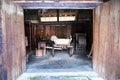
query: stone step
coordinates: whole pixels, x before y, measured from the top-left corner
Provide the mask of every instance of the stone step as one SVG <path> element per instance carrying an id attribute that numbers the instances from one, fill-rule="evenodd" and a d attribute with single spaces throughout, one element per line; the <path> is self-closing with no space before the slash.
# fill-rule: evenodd
<path id="1" fill-rule="evenodd" d="M 53 71 L 44 72 L 40 71 L 42 72 L 37 73 L 39 72 L 33 73 L 27 73 L 27 72 L 22 74 L 17 80 L 104 80 L 102 78 L 98 76 L 95 72 L 90 71 L 89 73 L 88 71 L 86 72 L 87 71 L 81 72 L 53 72 L 55 71 L 51 72 Z"/>

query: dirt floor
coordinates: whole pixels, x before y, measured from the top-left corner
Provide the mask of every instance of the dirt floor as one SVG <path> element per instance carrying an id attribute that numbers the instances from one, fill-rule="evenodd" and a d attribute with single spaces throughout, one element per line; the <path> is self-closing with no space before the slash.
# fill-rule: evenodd
<path id="1" fill-rule="evenodd" d="M 74 55 L 70 57 L 68 53 L 66 52 L 68 51 L 57 51 L 56 50 L 55 55 L 53 58 L 51 55 L 51 51 L 49 50 L 45 56 L 40 57 L 36 57 L 34 53 L 36 52 L 32 51 L 34 52 L 30 52 L 33 54 L 29 57 L 29 62 L 27 64 L 27 68 L 26 72 L 21 75 L 17 80 L 104 80 L 99 77 L 98 76 L 92 69 L 92 59 L 88 58 L 85 51 L 76 51 Z"/>

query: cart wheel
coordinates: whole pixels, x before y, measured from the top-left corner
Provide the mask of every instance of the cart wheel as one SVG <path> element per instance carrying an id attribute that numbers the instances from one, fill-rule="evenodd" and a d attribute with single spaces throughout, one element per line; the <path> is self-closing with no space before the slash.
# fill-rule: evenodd
<path id="1" fill-rule="evenodd" d="M 70 57 L 73 55 L 74 49 L 72 48 L 70 48 L 69 52 L 70 50 L 70 55 L 69 53 Z"/>

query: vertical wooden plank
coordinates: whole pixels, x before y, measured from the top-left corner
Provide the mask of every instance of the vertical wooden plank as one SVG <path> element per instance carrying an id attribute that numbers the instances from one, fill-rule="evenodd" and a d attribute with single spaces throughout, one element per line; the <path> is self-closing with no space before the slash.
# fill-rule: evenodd
<path id="1" fill-rule="evenodd" d="M 5 30 L 6 34 L 6 43 L 5 41 L 6 45 L 6 49 L 7 49 L 5 54 L 4 57 L 5 61 L 5 65 L 4 66 L 6 67 L 7 71 L 7 77 L 8 79 L 12 79 L 11 68 L 12 68 L 11 63 L 12 65 L 12 51 L 10 47 L 12 46 L 10 46 L 11 44 L 11 39 L 12 41 L 11 34 L 11 14 L 10 10 L 6 10 L 7 7 L 10 7 L 11 9 L 10 1 L 8 0 L 9 1 L 5 0 L 3 4 L 4 4 L 4 8 L 5 14 L 3 15 L 5 15 L 4 19 L 5 17 L 5 22 L 4 23 L 6 24 L 4 24 L 6 28 L 6 32 Z M 9 24 L 8 25 L 8 23 L 9 23 Z"/>
<path id="2" fill-rule="evenodd" d="M 29 49 L 31 52 L 31 46 L 32 48 L 31 43 L 31 23 L 29 21 L 29 41 L 30 49 Z"/>
<path id="3" fill-rule="evenodd" d="M 21 26 L 21 20 L 22 22 L 21 17 L 22 17 L 24 16 L 20 16 L 23 14 L 20 7 L 18 5 L 17 8 L 17 22 L 18 20 L 17 26 L 18 24 L 17 29 L 17 38 L 18 52 L 18 60 L 17 65 L 18 63 L 18 67 L 17 70 L 18 68 L 17 72 L 18 71 L 16 75 L 17 75 L 18 78 L 19 74 L 23 73 L 20 71 L 22 71 L 21 68 L 22 70 L 21 64 L 22 66 L 21 59 L 21 55 L 25 54 L 25 52 L 23 53 L 21 53 L 21 47 L 22 47 L 20 43 L 22 43 L 24 40 L 25 42 L 25 38 L 23 41 L 21 39 L 22 37 L 20 36 L 24 34 L 22 33 L 21 32 L 21 28 L 24 26 Z M 24 44 L 25 44 L 25 43 L 24 42 Z M 23 60 L 24 60 L 24 59 L 23 58 Z"/>
<path id="4" fill-rule="evenodd" d="M 119 36 L 114 35 L 116 34 L 115 18 L 114 17 L 115 12 L 114 14 L 115 9 L 113 4 L 112 6 L 110 1 L 110 6 L 111 4 L 110 9 L 110 13 L 109 18 L 110 16 L 109 21 L 109 32 L 108 41 L 109 45 L 108 43 L 109 47 L 108 45 L 108 50 L 106 54 L 106 58 L 108 58 L 106 60 L 106 78 L 110 80 L 111 80 L 115 79 L 116 73 L 116 58 L 115 45 L 115 38 Z M 109 68 L 107 68 L 108 67 L 109 65 Z M 112 75 L 111 77 L 109 76 Z M 112 70 L 113 69 L 115 70 Z"/>
<path id="5" fill-rule="evenodd" d="M 19 56 L 18 51 L 18 45 L 19 47 L 18 42 L 18 34 L 17 36 L 18 32 L 17 30 L 19 29 L 17 29 L 19 25 L 18 26 L 18 22 L 17 18 L 18 20 L 17 15 L 17 8 L 16 6 L 15 15 L 15 21 L 13 26 L 14 28 L 14 51 L 13 56 L 14 54 L 13 59 L 13 66 L 11 67 L 14 67 L 12 75 L 13 75 L 13 79 L 15 79 L 17 77 L 18 69 L 17 70 L 18 65 L 18 61 L 15 59 L 19 59 L 19 58 L 18 54 Z"/>
<path id="6" fill-rule="evenodd" d="M 1 31 L 2 35 L 3 47 L 2 51 L 4 52 L 2 52 L 4 64 L 3 65 L 4 68 L 0 68 L 3 69 L 4 69 L 3 72 L 0 74 L 3 74 L 3 75 L 0 77 L 4 80 L 4 75 L 4 71 L 5 69 L 6 73 L 5 75 L 6 77 L 7 80 L 8 78 L 7 74 L 8 76 L 7 68 L 5 62 L 7 62 L 6 57 L 7 50 L 6 47 L 6 33 L 5 20 L 5 14 L 3 6 L 3 0 L 1 6 L 2 6 L 1 9 L 2 13 L 1 11 L 1 21 L 2 19 L 1 24 Z M 5 6 L 5 5 L 4 4 L 4 6 Z M 2 12 L 2 10 L 3 10 L 3 11 Z"/>
<path id="7" fill-rule="evenodd" d="M 115 50 L 115 58 L 116 56 L 115 62 L 116 68 L 115 66 L 116 70 L 116 79 L 120 79 L 120 62 L 116 62 L 120 59 L 120 50 L 119 45 L 120 47 L 120 40 L 119 42 L 120 38 L 120 8 L 118 7 L 120 7 L 119 3 L 120 5 L 120 0 L 115 0 L 114 3 L 112 0 L 112 4 L 113 3 L 115 8 L 114 7 L 115 10 L 113 19 L 114 17 L 115 19 L 115 23 L 114 23 L 116 28 L 115 29 L 115 33 L 116 31 L 115 35 L 116 37 L 114 42 L 115 44 L 114 50 L 115 48 L 114 52 Z"/>
<path id="8" fill-rule="evenodd" d="M 12 36 L 11 34 L 12 38 L 12 41 L 11 39 L 12 45 L 12 67 L 14 67 L 15 69 L 12 69 L 12 72 L 11 72 L 13 80 L 17 77 L 14 75 L 16 75 L 16 53 L 17 55 L 16 49 L 15 42 L 16 44 L 15 40 L 16 36 L 15 38 L 16 27 L 15 29 L 16 22 L 16 18 L 17 12 L 16 14 L 17 8 L 13 5 L 12 9 L 11 10 L 13 9 L 14 11 L 11 16 L 12 20 L 11 18 L 11 23 L 12 29 L 11 27 L 12 31 Z"/>
<path id="9" fill-rule="evenodd" d="M 46 25 L 45 28 L 45 35 L 47 39 L 50 39 L 51 35 L 50 34 L 50 26 Z"/>
<path id="10" fill-rule="evenodd" d="M 65 36 L 66 38 L 71 35 L 72 37 L 71 30 L 71 25 L 68 25 L 66 30 L 67 30 L 65 34 L 67 35 Z"/>
<path id="11" fill-rule="evenodd" d="M 114 75 L 110 77 L 110 80 L 114 79 L 118 79 L 118 75 L 117 77 L 118 74 L 117 74 L 119 70 L 117 67 L 119 64 L 117 61 L 119 57 L 120 52 L 119 54 L 118 50 L 119 51 L 118 45 L 119 43 L 119 34 L 120 32 L 118 31 L 120 26 L 118 26 L 119 22 L 120 22 L 119 18 L 118 14 L 119 15 L 118 13 L 120 9 L 119 8 L 120 6 L 119 5 L 120 1 L 118 0 L 113 0 L 115 1 L 112 0 L 110 3 L 111 7 L 110 8 L 110 23 L 109 21 L 110 26 L 109 24 L 110 30 L 109 31 L 111 40 L 110 40 L 109 44 L 111 41 L 111 47 L 112 49 L 111 56 L 108 58 L 113 57 L 111 60 L 108 60 L 112 62 L 113 63 L 108 62 L 110 63 L 106 66 L 114 65 L 112 66 L 108 69 L 108 76 L 112 75 Z M 111 69 L 115 68 L 114 69 L 114 70 Z M 112 73 L 109 73 L 110 72 Z"/>
<path id="12" fill-rule="evenodd" d="M 109 27 L 108 29 L 109 23 L 108 25 L 109 21 L 109 3 L 105 3 L 101 8 L 101 19 L 100 23 L 101 21 L 100 26 L 100 33 L 101 31 L 100 36 L 100 42 L 101 40 L 100 45 L 101 43 L 100 48 L 101 58 L 103 59 L 100 60 L 101 64 L 101 72 L 103 77 L 105 77 L 106 72 L 105 74 L 105 72 L 106 68 L 105 70 L 106 59 L 106 55 L 107 51 L 106 50 L 108 46 L 108 36 L 109 38 L 108 33 Z"/>
<path id="13" fill-rule="evenodd" d="M 99 21 L 100 17 L 100 7 L 97 7 L 94 12 L 94 26 L 93 30 L 94 28 L 93 32 L 94 30 L 93 35 L 94 35 L 93 40 L 93 45 L 94 43 L 93 47 L 94 45 L 93 54 L 93 69 L 98 72 L 98 68 L 99 70 L 98 66 L 99 64 L 98 63 L 98 59 L 99 51 L 98 53 L 99 45 L 99 23 L 100 19 Z"/>
<path id="14" fill-rule="evenodd" d="M 19 13 L 20 23 L 20 27 L 19 25 L 20 29 L 20 35 L 19 33 L 20 37 L 20 44 L 21 42 L 20 47 L 20 52 L 21 50 L 20 55 L 20 61 L 19 59 L 20 63 L 19 65 L 22 67 L 20 67 L 21 71 L 20 74 L 24 72 L 26 69 L 26 56 L 25 43 L 25 36 L 24 23 L 24 19 L 23 10 L 20 6 L 19 9 Z"/>
<path id="15" fill-rule="evenodd" d="M 120 0 L 116 1 L 116 5 L 115 3 L 116 7 L 116 10 L 118 10 L 116 14 L 116 21 L 117 25 L 116 23 L 118 35 L 118 43 L 117 41 L 118 47 L 117 45 L 118 49 L 117 54 L 118 52 L 117 58 L 117 62 L 120 58 L 120 7 L 119 3 L 120 5 Z M 118 63 L 117 68 L 117 78 L 120 79 L 120 63 Z"/>
<path id="16" fill-rule="evenodd" d="M 2 11 L 1 13 L 2 10 L 2 1 L 0 1 L 0 18 L 1 16 Z"/>
<path id="17" fill-rule="evenodd" d="M 3 55 L 3 41 L 4 43 L 3 39 L 2 26 L 2 17 L 1 13 L 2 9 L 1 6 L 2 8 L 2 1 L 0 1 L 0 79 L 3 80 L 4 76 L 3 78 L 4 74 L 4 68 Z"/>

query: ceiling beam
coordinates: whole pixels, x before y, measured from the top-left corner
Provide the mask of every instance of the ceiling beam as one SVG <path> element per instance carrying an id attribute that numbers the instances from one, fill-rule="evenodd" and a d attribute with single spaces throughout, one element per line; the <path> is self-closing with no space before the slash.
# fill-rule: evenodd
<path id="1" fill-rule="evenodd" d="M 87 24 L 91 23 L 92 20 L 86 20 L 84 21 L 66 21 L 54 22 L 46 22 L 36 23 L 32 23 L 30 24 L 43 25 L 69 25 L 78 24 L 83 23 L 81 24 L 85 23 L 89 23 Z M 26 23 L 30 23 L 28 22 L 30 21 L 26 22 Z"/>
<path id="2" fill-rule="evenodd" d="M 81 1 L 75 2 L 42 2 L 36 1 L 38 2 L 34 1 L 33 2 L 27 1 L 14 1 L 14 3 L 18 4 L 22 7 L 24 8 L 22 9 L 92 9 L 102 4 L 104 2 L 96 1 L 91 1 L 93 2 L 89 1 L 84 2 L 86 1 L 83 2 Z"/>

